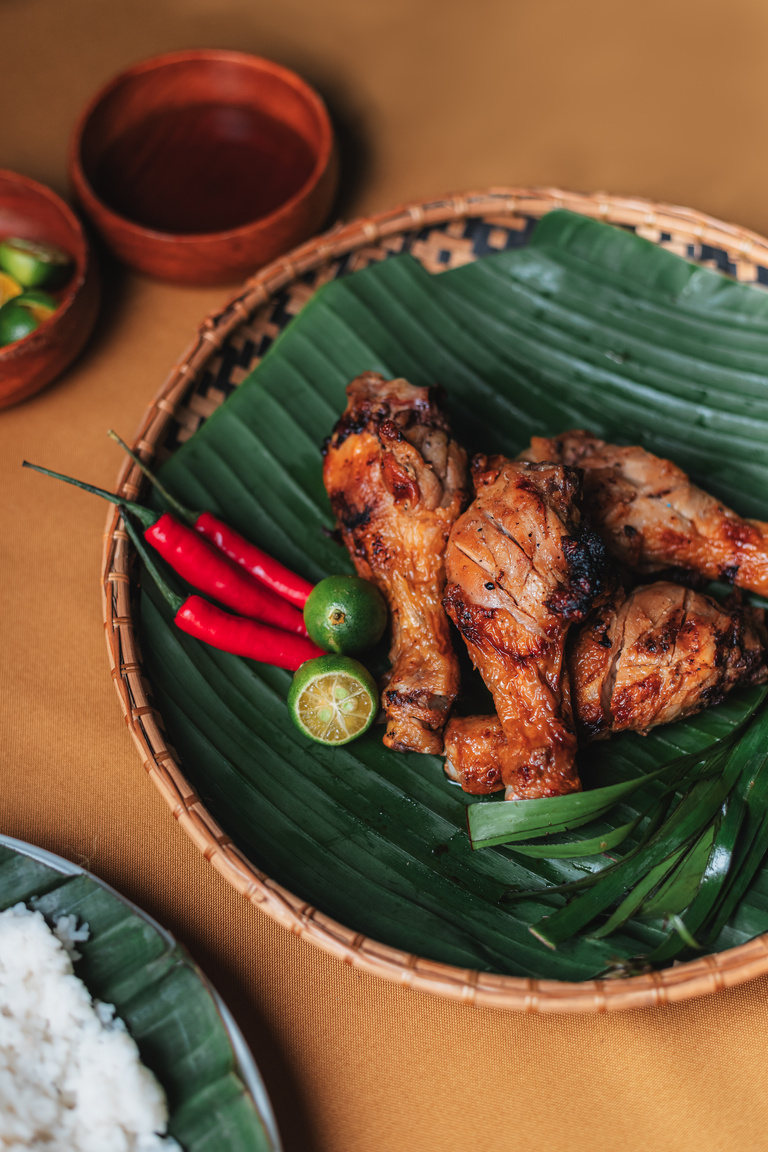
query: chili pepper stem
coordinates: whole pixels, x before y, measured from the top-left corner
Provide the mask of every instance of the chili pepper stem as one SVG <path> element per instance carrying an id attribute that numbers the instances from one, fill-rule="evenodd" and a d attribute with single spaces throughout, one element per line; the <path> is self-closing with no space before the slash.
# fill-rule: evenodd
<path id="1" fill-rule="evenodd" d="M 159 519 L 159 515 L 143 506 L 130 501 L 105 489 L 95 486 L 41 466 L 22 460 L 22 467 L 29 468 L 43 474 L 63 481 L 91 493 L 99 496 L 116 505 L 129 509 L 146 528 L 150 527 Z"/>
<path id="2" fill-rule="evenodd" d="M 175 614 L 179 610 L 184 602 L 182 597 L 172 591 L 160 573 L 140 536 L 132 525 L 128 516 L 124 514 L 124 522 L 126 531 L 151 577 Z M 130 511 L 128 505 L 124 505 L 122 511 Z"/>
<path id="3" fill-rule="evenodd" d="M 182 520 L 188 524 L 194 526 L 199 514 L 190 510 L 183 505 L 165 488 L 145 462 L 127 444 L 114 430 L 110 429 L 107 435 L 120 446 L 156 489 L 169 508 Z"/>

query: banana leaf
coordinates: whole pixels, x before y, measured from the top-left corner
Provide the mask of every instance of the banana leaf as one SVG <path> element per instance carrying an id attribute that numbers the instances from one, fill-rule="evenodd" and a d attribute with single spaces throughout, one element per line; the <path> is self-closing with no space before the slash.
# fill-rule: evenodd
<path id="1" fill-rule="evenodd" d="M 142 1061 L 153 1071 L 165 1091 L 169 1106 L 169 1133 L 189 1152 L 280 1152 L 274 1121 L 258 1072 L 231 1017 L 189 956 L 161 927 L 103 883 L 67 861 L 7 837 L 0 837 L 0 911 L 20 901 L 40 911 L 51 925 L 58 917 L 72 914 L 90 927 L 89 939 L 77 945 L 81 956 L 74 969 L 96 999 L 113 1004 L 138 1046 Z"/>
<path id="2" fill-rule="evenodd" d="M 161 479 L 185 505 L 218 512 L 244 534 L 311 580 L 352 569 L 347 554 L 329 534 L 334 522 L 321 480 L 321 445 L 345 405 L 345 386 L 354 375 L 370 369 L 445 388 L 449 415 L 469 451 L 518 452 L 532 434 L 550 435 L 577 426 L 672 457 L 745 515 L 764 515 L 768 499 L 768 296 L 677 258 L 628 232 L 556 211 L 539 224 L 526 248 L 502 252 L 435 276 L 409 256 L 397 256 L 323 286 L 290 322 L 252 374 L 161 469 Z M 219 822 L 259 868 L 340 922 L 398 948 L 456 965 L 509 974 L 577 980 L 593 977 L 619 961 L 658 950 L 669 936 L 663 923 L 632 914 L 609 939 L 578 937 L 551 951 L 528 928 L 562 908 L 567 896 L 554 888 L 583 883 L 614 860 L 617 843 L 629 855 L 653 832 L 647 806 L 664 792 L 663 778 L 626 793 L 587 830 L 596 853 L 575 858 L 531 856 L 510 846 L 472 852 L 465 828 L 467 805 L 500 803 L 494 798 L 471 798 L 446 781 L 439 758 L 391 753 L 380 742 L 380 729 L 337 751 L 312 744 L 295 731 L 284 706 L 288 674 L 206 648 L 173 628 L 168 611 L 149 580 L 141 582 L 141 643 L 155 698 L 186 774 Z M 699 716 L 640 737 L 629 733 L 580 754 L 580 769 L 587 789 L 613 786 L 647 775 L 686 755 L 702 761 L 748 717 L 758 698 L 748 689 Z M 768 929 L 768 877 L 760 870 L 709 949 L 717 951 Z M 687 835 L 701 835 L 694 819 Z"/>

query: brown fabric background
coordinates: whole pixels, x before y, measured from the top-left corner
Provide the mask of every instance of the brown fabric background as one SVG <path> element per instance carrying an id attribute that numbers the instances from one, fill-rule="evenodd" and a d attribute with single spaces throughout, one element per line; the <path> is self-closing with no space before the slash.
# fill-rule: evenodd
<path id="1" fill-rule="evenodd" d="M 109 486 L 118 472 L 118 451 L 104 436 L 110 425 L 128 436 L 198 322 L 223 300 L 225 292 L 168 287 L 114 269 L 107 272 L 102 317 L 80 363 L 41 396 L 0 415 L 1 830 L 81 861 L 147 909 L 184 941 L 221 990 L 250 1040 L 273 1100 L 287 1152 L 457 1152 L 472 1148 L 490 1152 L 585 1152 L 596 1147 L 622 1152 L 744 1152 L 765 1147 L 768 1101 L 766 980 L 682 1006 L 613 1016 L 540 1018 L 473 1010 L 366 978 L 288 935 L 230 891 L 181 832 L 141 769 L 112 688 L 102 634 L 98 579 L 104 510 L 98 501 L 20 470 L 22 456 Z M 254 51 L 296 68 L 320 88 L 335 112 L 345 145 L 344 215 L 390 207 L 404 200 L 497 183 L 544 184 L 649 196 L 692 206 L 768 233 L 765 63 L 768 58 L 768 10 L 763 0 L 645 0 L 474 0 L 20 0 L 0 0 L 0 163 L 65 190 L 65 146 L 76 115 L 97 87 L 119 68 L 145 56 L 182 47 L 223 46 Z"/>

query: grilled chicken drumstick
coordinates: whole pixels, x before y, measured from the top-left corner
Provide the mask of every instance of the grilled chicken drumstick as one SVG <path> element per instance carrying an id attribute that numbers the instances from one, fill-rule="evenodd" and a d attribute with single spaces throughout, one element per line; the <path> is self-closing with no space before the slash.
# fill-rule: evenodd
<path id="1" fill-rule="evenodd" d="M 578 629 L 567 659 L 577 731 L 584 740 L 598 739 L 622 730 L 648 731 L 653 727 L 689 716 L 721 700 L 737 684 L 760 683 L 768 679 L 764 650 L 766 638 L 762 611 L 745 608 L 726 610 L 709 597 L 666 581 L 638 587 L 628 594 L 619 588 L 607 601 L 596 608 Z M 505 735 L 498 716 L 454 718 L 446 731 L 446 772 L 468 792 L 485 793 L 501 790 Z"/>
<path id="2" fill-rule="evenodd" d="M 620 447 L 608 444 L 585 431 L 576 430 L 551 439 L 535 437 L 520 458 L 532 461 L 554 461 L 584 469 L 584 503 L 611 553 L 629 569 L 645 573 L 659 572 L 671 567 L 691 570 L 710 579 L 720 579 L 768 597 L 768 523 L 742 519 L 714 498 L 692 484 L 687 475 L 673 463 L 655 456 L 639 447 Z"/>
<path id="3" fill-rule="evenodd" d="M 445 580 L 444 555 L 449 531 L 468 499 L 466 453 L 451 437 L 447 420 L 436 404 L 436 390 L 413 386 L 403 379 L 386 381 L 379 373 L 366 372 L 349 383 L 347 408 L 337 424 L 326 448 L 323 478 L 343 538 L 359 574 L 379 587 L 388 602 L 392 621 L 391 669 L 382 699 L 387 721 L 384 743 L 395 750 L 440 753 L 443 748 L 442 731 L 459 685 L 459 673 L 448 621 L 441 604 Z"/>
<path id="4" fill-rule="evenodd" d="M 557 795 L 581 789 L 574 763 L 576 739 L 571 711 L 568 678 L 563 662 L 564 641 L 571 623 L 584 619 L 601 587 L 605 560 L 604 548 L 597 536 L 582 529 L 579 510 L 580 472 L 556 464 L 531 464 L 482 455 L 472 463 L 477 498 L 451 530 L 447 551 L 445 608 L 463 635 L 473 661 L 493 695 L 504 738 L 497 746 L 501 780 L 510 799 Z"/>

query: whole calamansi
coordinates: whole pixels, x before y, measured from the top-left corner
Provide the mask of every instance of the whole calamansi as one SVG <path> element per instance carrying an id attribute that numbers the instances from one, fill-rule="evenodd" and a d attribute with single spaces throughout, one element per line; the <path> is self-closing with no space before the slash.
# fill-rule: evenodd
<path id="1" fill-rule="evenodd" d="M 387 622 L 387 609 L 382 595 L 374 585 L 358 576 L 336 575 L 321 580 L 309 595 L 304 608 L 304 618 L 309 636 L 316 644 L 330 652 L 345 654 L 363 652 L 373 647 L 382 636 Z"/>

